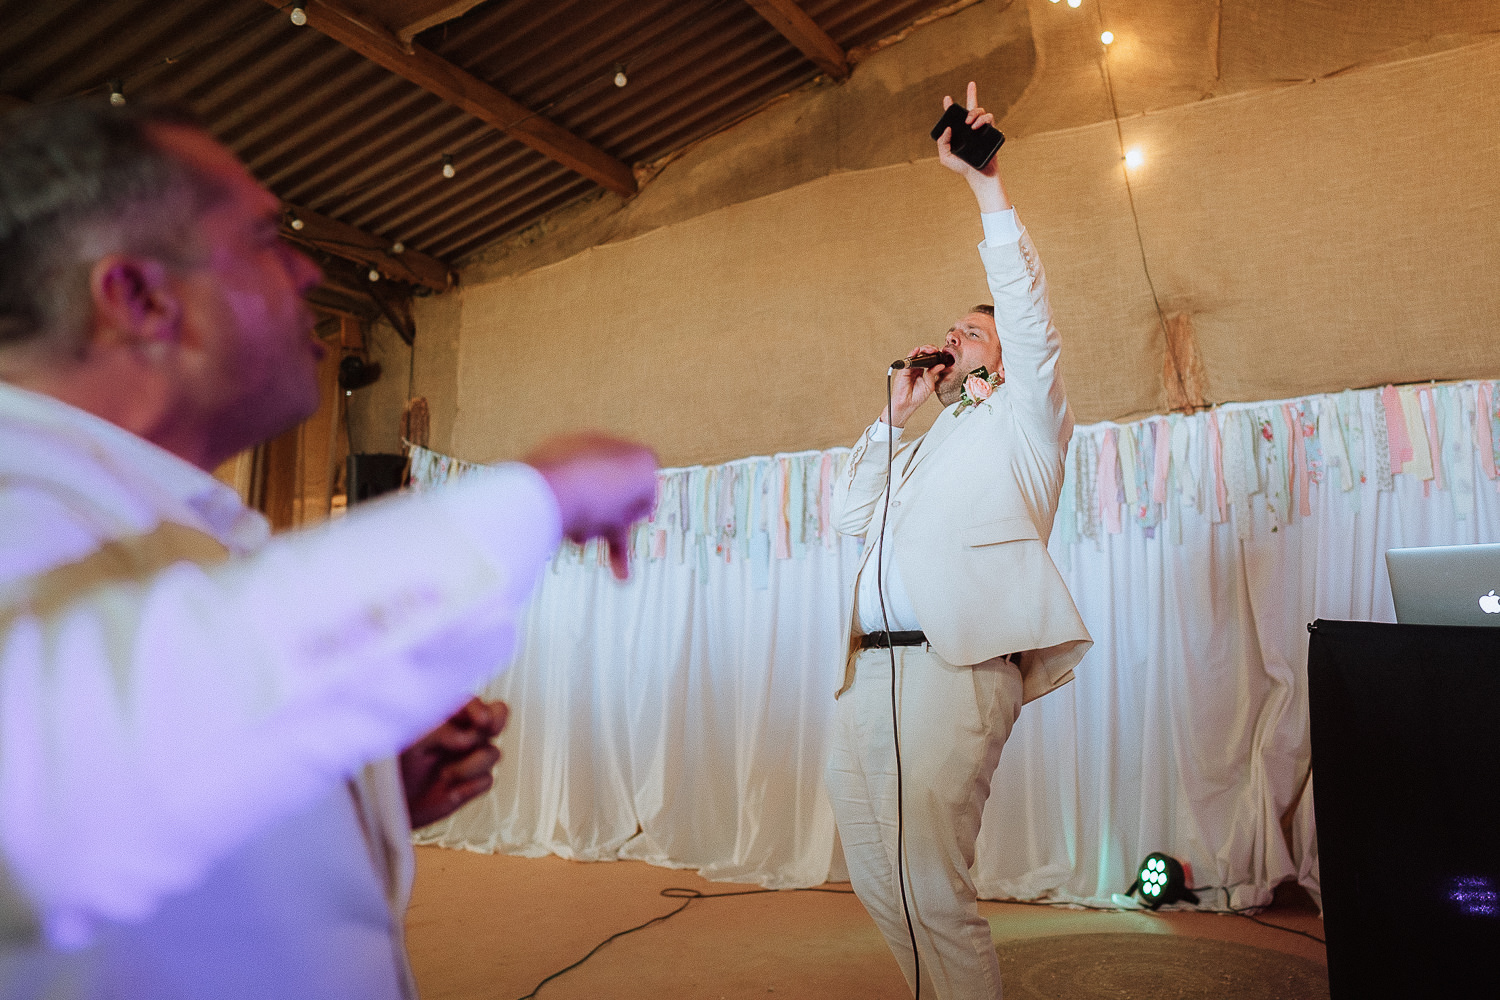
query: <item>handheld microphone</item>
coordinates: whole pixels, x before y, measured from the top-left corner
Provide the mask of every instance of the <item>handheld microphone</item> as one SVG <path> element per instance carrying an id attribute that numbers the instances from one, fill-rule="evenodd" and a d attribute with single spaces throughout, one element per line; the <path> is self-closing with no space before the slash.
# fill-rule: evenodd
<path id="1" fill-rule="evenodd" d="M 927 369 L 940 365 L 952 365 L 955 359 L 953 355 L 945 350 L 929 353 L 921 353 L 911 357 L 899 359 L 890 366 L 891 370 L 916 369 Z"/>

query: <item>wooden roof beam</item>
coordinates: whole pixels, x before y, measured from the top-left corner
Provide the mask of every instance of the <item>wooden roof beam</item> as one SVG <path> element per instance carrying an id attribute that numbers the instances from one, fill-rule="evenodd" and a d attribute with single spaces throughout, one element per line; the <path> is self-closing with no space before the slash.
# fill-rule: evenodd
<path id="1" fill-rule="evenodd" d="M 410 248 L 394 249 L 397 244 L 306 208 L 283 202 L 281 234 L 291 240 L 319 248 L 333 255 L 374 267 L 385 277 L 404 281 L 441 292 L 452 286 L 455 276 L 448 266 L 439 259 Z"/>
<path id="2" fill-rule="evenodd" d="M 498 129 L 527 146 L 616 193 L 627 197 L 637 192 L 636 180 L 630 166 L 517 102 L 481 79 L 418 45 L 404 45 L 389 29 L 364 21 L 333 0 L 308 0 L 304 6 L 307 24 L 362 55 Z M 284 6 L 279 0 L 266 0 L 273 8 Z"/>
<path id="3" fill-rule="evenodd" d="M 483 0 L 379 0 L 374 9 L 386 8 L 385 23 L 391 27 L 400 41 L 409 51 L 413 40 L 417 35 L 431 27 L 457 19 L 479 4 Z"/>
<path id="4" fill-rule="evenodd" d="M 305 208 L 283 202 L 282 235 L 291 240 L 322 249 L 335 256 L 377 268 L 384 277 L 400 280 L 441 292 L 452 286 L 455 276 L 447 265 L 435 257 L 410 249 L 397 253 L 392 242 Z M 0 92 L 0 113 L 31 105 L 26 101 Z M 300 222 L 300 226 L 293 226 L 293 220 Z"/>
<path id="5" fill-rule="evenodd" d="M 822 70 L 838 80 L 846 79 L 851 72 L 846 52 L 792 0 L 746 0 L 747 3 Z"/>

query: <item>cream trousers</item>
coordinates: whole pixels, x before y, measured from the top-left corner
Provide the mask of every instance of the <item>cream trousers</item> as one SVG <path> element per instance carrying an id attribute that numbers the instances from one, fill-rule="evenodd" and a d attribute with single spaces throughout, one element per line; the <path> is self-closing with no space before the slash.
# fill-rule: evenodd
<path id="1" fill-rule="evenodd" d="M 907 897 L 919 955 L 922 1000 L 998 1000 L 1002 995 L 998 965 L 988 923 L 978 912 L 976 892 L 970 873 L 982 813 L 1000 754 L 1022 705 L 1022 679 L 1017 666 L 1002 657 L 970 667 L 951 666 L 924 646 L 895 648 Z M 837 703 L 827 783 L 852 886 L 885 937 L 911 989 L 916 990 L 913 956 L 897 880 L 897 776 L 891 688 L 891 650 L 875 649 L 857 653 L 854 684 Z"/>

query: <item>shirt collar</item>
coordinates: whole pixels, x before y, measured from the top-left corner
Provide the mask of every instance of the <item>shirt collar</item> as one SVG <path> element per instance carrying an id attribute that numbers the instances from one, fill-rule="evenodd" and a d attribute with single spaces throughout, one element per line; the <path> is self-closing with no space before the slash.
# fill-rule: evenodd
<path id="1" fill-rule="evenodd" d="M 163 506 L 180 508 L 176 513 L 197 523 L 191 525 L 207 532 L 234 552 L 246 552 L 261 545 L 270 533 L 265 517 L 245 506 L 236 490 L 189 462 L 107 420 L 55 398 L 0 382 L 0 421 L 20 423 L 83 448 L 95 458 L 138 485 L 151 488 Z"/>

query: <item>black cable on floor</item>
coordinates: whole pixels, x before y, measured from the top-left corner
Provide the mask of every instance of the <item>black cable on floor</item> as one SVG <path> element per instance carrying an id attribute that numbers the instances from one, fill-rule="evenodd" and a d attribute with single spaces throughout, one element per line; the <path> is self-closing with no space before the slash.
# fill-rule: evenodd
<path id="1" fill-rule="evenodd" d="M 1218 887 L 1225 897 L 1226 905 L 1226 912 L 1236 916 L 1241 916 L 1248 920 L 1266 927 L 1280 930 L 1306 937 L 1326 946 L 1326 941 L 1322 938 L 1308 932 L 1267 922 L 1251 915 L 1249 911 L 1254 908 L 1236 909 L 1229 905 L 1229 894 L 1227 888 Z"/>
<path id="2" fill-rule="evenodd" d="M 1280 930 L 1290 933 L 1301 935 L 1326 946 L 1325 939 L 1308 932 L 1268 922 L 1251 915 L 1247 911 L 1237 910 L 1230 910 L 1229 913 L 1246 919 L 1266 927 Z"/>
<path id="3" fill-rule="evenodd" d="M 1007 899 L 990 901 L 1013 905 L 1077 908 L 1100 912 L 1138 912 L 1140 911 L 1110 906 L 1097 906 L 1089 904 L 1064 901 L 1030 900 L 1019 900 Z M 1326 945 L 1325 940 L 1311 933 L 1265 921 L 1250 915 L 1249 909 L 1236 909 L 1231 908 L 1223 910 L 1201 910 L 1195 912 L 1221 913 L 1241 917 L 1264 926 L 1303 936 Z"/>
<path id="4" fill-rule="evenodd" d="M 854 895 L 853 891 L 818 887 L 797 888 L 788 890 L 768 889 L 743 890 L 718 893 L 703 893 L 695 889 L 680 887 L 668 887 L 660 891 L 662 897 L 685 900 L 682 904 L 670 912 L 653 918 L 636 926 L 616 933 L 603 940 L 579 960 L 541 980 L 533 990 L 517 1000 L 533 1000 L 544 985 L 583 964 L 607 944 L 619 938 L 668 919 L 684 911 L 696 899 L 711 899 L 781 892 L 819 892 L 844 895 Z"/>

